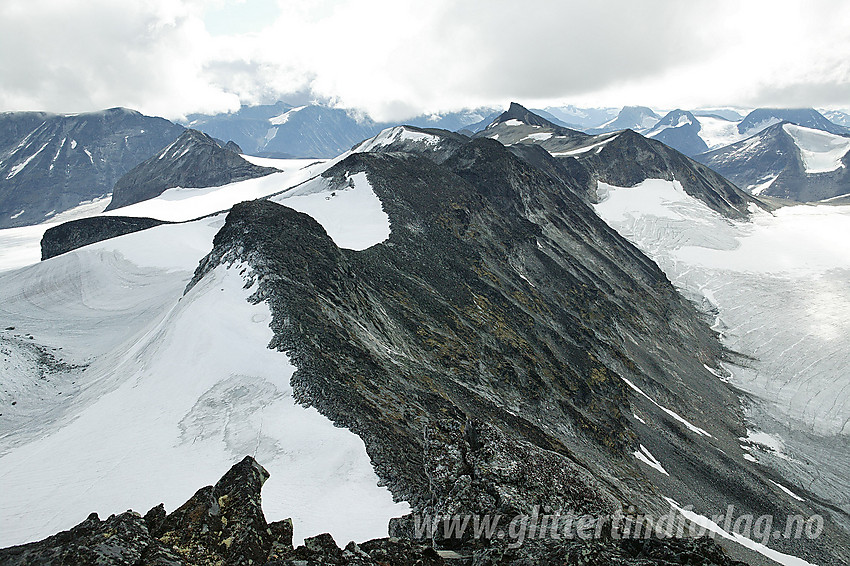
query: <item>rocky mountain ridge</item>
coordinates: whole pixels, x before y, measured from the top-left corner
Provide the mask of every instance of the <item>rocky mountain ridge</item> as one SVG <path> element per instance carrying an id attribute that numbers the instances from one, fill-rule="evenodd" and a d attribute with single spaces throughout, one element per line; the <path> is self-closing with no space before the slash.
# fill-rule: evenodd
<path id="1" fill-rule="evenodd" d="M 219 186 L 238 181 L 265 176 L 278 171 L 274 168 L 258 166 L 248 162 L 232 149 L 233 145 L 229 148 L 198 130 L 187 129 L 175 140 L 148 159 L 136 166 L 117 181 L 112 192 L 112 198 L 106 210 L 112 210 L 153 198 L 174 187 L 199 188 Z"/>
<path id="2" fill-rule="evenodd" d="M 286 351 L 298 369 L 292 380 L 297 398 L 362 437 L 380 478 L 419 513 L 525 513 L 536 505 L 594 513 L 611 512 L 628 501 L 655 511 L 666 506 L 654 490 L 635 478 L 645 473 L 631 455 L 639 441 L 676 472 L 660 481 L 664 492 L 706 508 L 722 507 L 732 501 L 746 508 L 783 517 L 789 511 L 762 495 L 769 484 L 725 455 L 739 451 L 738 397 L 705 368 L 724 355 L 709 327 L 650 261 L 599 220 L 584 202 L 583 187 L 558 181 L 489 139 L 422 144 L 418 151 L 378 151 L 350 155 L 325 173 L 330 189 L 342 190 L 350 176 L 364 171 L 390 219 L 392 232 L 388 241 L 358 252 L 338 248 L 312 218 L 266 200 L 235 205 L 189 287 L 218 265 L 237 262 L 251 266 L 250 282 L 260 285 L 252 300 L 268 302 L 273 312 L 274 348 Z M 634 414 L 650 415 L 659 428 L 646 427 Z M 670 415 L 688 415 L 687 426 Z M 441 147 L 430 160 L 428 147 Z"/>
<path id="3" fill-rule="evenodd" d="M 498 120 L 490 127 L 478 133 L 475 137 L 488 137 L 509 145 L 539 145 L 572 171 L 583 169 L 588 202 L 597 202 L 596 181 L 624 187 L 632 187 L 648 179 L 680 180 L 686 192 L 704 201 L 713 209 L 730 218 L 745 218 L 750 205 L 764 206 L 760 202 L 741 190 L 717 173 L 659 141 L 629 130 L 593 136 L 561 128 L 530 112 L 513 102 L 512 111 L 503 115 L 512 117 Z"/>

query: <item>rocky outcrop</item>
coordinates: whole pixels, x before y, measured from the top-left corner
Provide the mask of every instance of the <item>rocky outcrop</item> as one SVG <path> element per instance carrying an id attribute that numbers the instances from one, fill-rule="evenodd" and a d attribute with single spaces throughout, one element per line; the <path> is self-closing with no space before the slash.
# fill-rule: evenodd
<path id="1" fill-rule="evenodd" d="M 247 456 L 233 467 L 214 485 L 202 488 L 180 508 L 167 515 L 161 503 L 143 516 L 130 511 L 101 520 L 94 513 L 76 527 L 38 542 L 0 550 L 0 562 L 5 566 L 39 566 L 43 565 L 88 566 L 93 564 L 139 566 L 231 566 L 299 564 L 299 559 L 314 564 L 398 565 L 403 566 L 418 564 L 436 565 L 444 563 L 429 546 L 414 542 L 384 539 L 370 541 L 359 546 L 353 543 L 341 551 L 329 534 L 325 534 L 306 539 L 304 545 L 293 549 L 291 520 L 267 523 L 261 505 L 261 488 L 269 474 L 251 456 Z"/>
<path id="2" fill-rule="evenodd" d="M 360 543 L 350 542 L 342 549 L 328 533 L 306 538 L 303 545 L 292 547 L 292 520 L 267 523 L 261 505 L 261 488 L 269 473 L 252 458 L 247 456 L 229 470 L 215 485 L 200 489 L 190 500 L 168 515 L 161 503 L 143 516 L 131 510 L 102 520 L 94 513 L 77 526 L 41 541 L 0 550 L 0 562 L 5 566 L 265 566 L 335 565 L 340 566 L 441 566 L 446 564 L 509 565 L 568 563 L 572 564 L 638 566 L 681 564 L 728 566 L 742 564 L 731 560 L 710 539 L 630 540 L 616 541 L 550 540 L 521 545 L 508 544 L 496 539 L 457 545 L 455 551 L 435 550 L 434 541 L 397 537 L 377 539 Z"/>
<path id="3" fill-rule="evenodd" d="M 278 171 L 274 168 L 258 166 L 248 162 L 240 154 L 225 146 L 223 147 L 212 138 L 198 131 L 189 129 L 178 138 L 149 159 L 135 167 L 115 183 L 111 201 L 106 210 L 111 210 L 153 198 L 174 187 L 195 188 L 219 186 L 238 181 L 265 176 Z"/>
<path id="4" fill-rule="evenodd" d="M 68 222 L 49 228 L 44 234 L 41 241 L 41 259 L 45 260 L 93 243 L 146 229 L 165 223 L 157 219 L 138 217 L 104 216 L 96 216 Z"/>

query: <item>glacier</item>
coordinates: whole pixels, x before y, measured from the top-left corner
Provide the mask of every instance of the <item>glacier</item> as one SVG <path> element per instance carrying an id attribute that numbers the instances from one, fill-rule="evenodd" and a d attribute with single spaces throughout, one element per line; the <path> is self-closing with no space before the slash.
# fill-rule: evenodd
<path id="1" fill-rule="evenodd" d="M 850 247 L 850 206 L 790 206 L 769 212 L 753 207 L 749 221 L 728 220 L 685 192 L 679 182 L 655 179 L 628 189 L 599 183 L 596 211 L 606 222 L 656 261 L 674 285 L 686 296 L 714 317 L 714 327 L 731 354 L 715 373 L 741 391 L 753 438 L 778 438 L 780 442 L 758 442 L 742 438 L 746 459 L 774 467 L 792 484 L 810 491 L 850 511 L 850 480 L 846 472 L 850 463 L 850 355 L 846 346 L 850 338 Z"/>

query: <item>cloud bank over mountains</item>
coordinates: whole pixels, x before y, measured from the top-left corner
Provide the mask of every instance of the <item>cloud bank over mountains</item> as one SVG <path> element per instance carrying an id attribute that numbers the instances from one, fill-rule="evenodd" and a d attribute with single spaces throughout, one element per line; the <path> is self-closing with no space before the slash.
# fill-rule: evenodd
<path id="1" fill-rule="evenodd" d="M 284 99 L 318 100 L 364 110 L 377 119 L 400 119 L 424 112 L 483 105 L 502 105 L 513 98 L 537 104 L 566 102 L 591 106 L 641 103 L 659 107 L 740 106 L 847 106 L 850 86 L 850 3 L 832 0 L 809 2 L 649 1 L 603 0 L 595 3 L 497 0 L 459 3 L 446 0 L 411 3 L 382 0 L 323 0 L 307 2 L 288 0 L 152 0 L 147 2 L 104 0 L 8 0 L 0 6 L 0 50 L 9 55 L 0 59 L 0 110 L 42 110 L 76 112 L 121 105 L 172 118 L 190 113 L 234 110 L 241 105 Z"/>

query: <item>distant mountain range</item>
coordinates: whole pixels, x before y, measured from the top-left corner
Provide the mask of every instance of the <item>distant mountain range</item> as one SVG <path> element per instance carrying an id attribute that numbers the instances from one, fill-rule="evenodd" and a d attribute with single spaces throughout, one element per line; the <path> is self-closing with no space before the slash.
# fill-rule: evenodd
<path id="1" fill-rule="evenodd" d="M 798 200 L 829 198 L 849 193 L 842 141 L 850 129 L 827 118 L 846 123 L 849 117 L 841 111 L 830 111 L 827 116 L 812 109 L 756 109 L 743 117 L 732 109 L 689 111 L 678 108 L 661 117 L 649 107 L 629 106 L 620 109 L 565 106 L 533 111 L 533 115 L 546 122 L 546 127 L 524 121 L 524 129 L 491 129 L 507 120 L 491 107 L 436 115 L 423 115 L 404 122 L 418 127 L 460 131 L 469 137 L 489 127 L 488 138 L 497 135 L 504 144 L 529 143 L 522 138 L 552 133 L 551 139 L 536 141 L 558 158 L 584 149 L 583 140 L 629 129 L 659 141 L 715 169 L 748 191 Z M 117 108 L 98 112 L 68 116 L 38 112 L 0 113 L 0 228 L 36 224 L 93 199 L 107 198 L 121 177 L 174 142 L 186 128 L 161 118 L 149 117 L 131 110 Z M 234 113 L 190 116 L 187 125 L 211 136 L 220 147 L 232 139 L 231 151 L 270 157 L 334 157 L 396 123 L 379 123 L 355 112 L 316 104 L 296 107 L 282 103 L 245 107 Z M 826 138 L 803 133 L 795 138 L 785 129 L 773 129 L 767 137 L 760 133 L 782 122 L 830 134 Z M 531 132 L 534 125 L 549 129 Z M 120 194 L 112 206 L 122 203 Z M 118 191 L 126 195 L 125 184 Z"/>
<path id="2" fill-rule="evenodd" d="M 365 139 L 376 135 L 384 129 L 398 124 L 398 122 L 376 122 L 364 115 L 359 115 L 351 111 L 317 104 L 294 107 L 282 102 L 273 104 L 245 107 L 236 112 L 212 115 L 190 115 L 186 125 L 220 139 L 234 140 L 248 154 L 272 157 L 293 157 L 322 158 L 335 157 Z M 454 131 L 468 128 L 472 132 L 484 128 L 497 113 L 494 109 L 483 108 L 440 115 L 423 115 L 403 122 L 414 126 L 444 129 Z"/>
<path id="3" fill-rule="evenodd" d="M 490 126 L 476 135 L 497 140 L 509 146 L 539 145 L 558 161 L 560 166 L 584 170 L 588 199 L 592 201 L 596 199 L 596 180 L 619 186 L 634 186 L 647 179 L 692 179 L 685 190 L 725 216 L 741 217 L 746 215 L 748 204 L 755 201 L 720 175 L 660 142 L 643 136 L 631 130 L 601 134 L 594 136 L 558 126 L 533 113 L 516 103 L 512 103 L 508 111 L 499 116 Z"/>
<path id="4" fill-rule="evenodd" d="M 53 215 L 76 206 L 83 202 L 108 195 L 119 178 L 131 169 L 170 143 L 181 134 L 184 128 L 162 118 L 149 117 L 128 109 L 115 108 L 104 111 L 66 116 L 37 112 L 17 112 L 0 114 L 0 228 L 36 224 L 50 219 Z"/>

